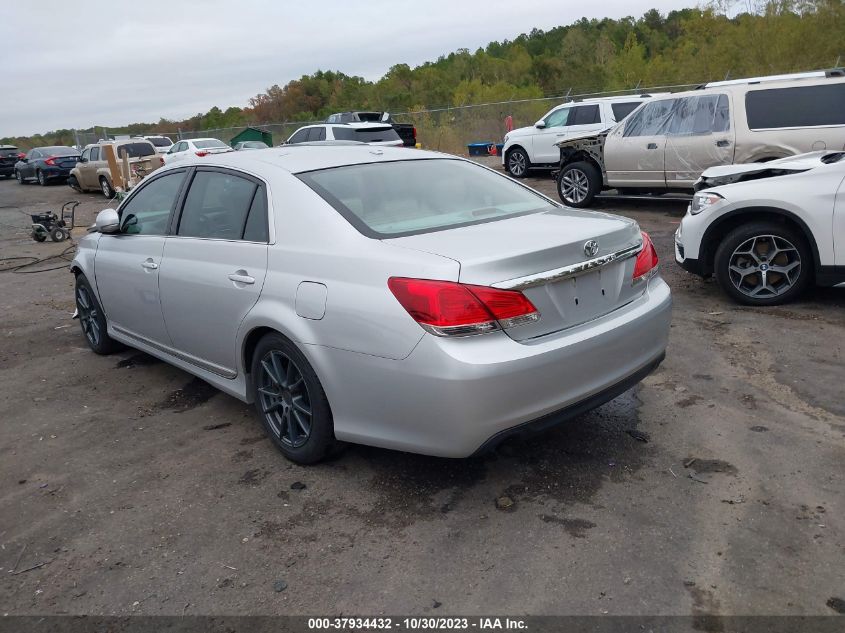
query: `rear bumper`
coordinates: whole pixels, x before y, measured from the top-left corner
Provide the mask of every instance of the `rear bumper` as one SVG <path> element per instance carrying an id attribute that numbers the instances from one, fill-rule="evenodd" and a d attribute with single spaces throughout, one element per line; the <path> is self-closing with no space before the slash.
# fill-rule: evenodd
<path id="1" fill-rule="evenodd" d="M 40 169 L 47 179 L 59 178 L 67 178 L 70 174 L 72 168 L 50 167 L 44 167 Z"/>
<path id="2" fill-rule="evenodd" d="M 543 428 L 592 408 L 612 398 L 639 381 L 659 364 L 665 354 L 671 315 L 671 296 L 668 286 L 658 277 L 652 278 L 644 295 L 614 313 L 559 333 L 524 343 L 518 343 L 501 332 L 461 339 L 443 339 L 426 334 L 408 358 L 397 361 L 311 345 L 306 350 L 324 384 L 334 414 L 335 434 L 341 440 L 446 457 L 465 457 L 486 448 L 507 436 L 534 427 Z"/>
<path id="3" fill-rule="evenodd" d="M 14 172 L 14 164 L 10 164 L 6 165 L 0 165 L 0 175 L 5 175 L 3 176 L 12 175 Z"/>

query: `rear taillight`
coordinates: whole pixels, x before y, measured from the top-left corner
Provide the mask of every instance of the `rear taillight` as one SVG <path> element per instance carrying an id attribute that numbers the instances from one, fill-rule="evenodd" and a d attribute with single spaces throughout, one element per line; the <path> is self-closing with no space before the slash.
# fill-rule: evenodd
<path id="1" fill-rule="evenodd" d="M 200 157 L 204 157 L 208 155 L 209 153 L 208 151 L 200 150 L 195 152 L 196 156 Z"/>
<path id="2" fill-rule="evenodd" d="M 415 125 L 413 128 L 413 135 L 415 142 L 417 138 L 417 131 Z"/>
<path id="3" fill-rule="evenodd" d="M 636 258 L 633 275 L 633 280 L 635 283 L 651 273 L 656 272 L 656 268 L 658 264 L 658 257 L 655 249 L 649 235 L 645 232 L 641 232 L 643 241 L 643 246 Z"/>
<path id="4" fill-rule="evenodd" d="M 388 286 L 401 305 L 426 331 L 439 336 L 464 336 L 484 333 L 537 321 L 541 317 L 536 308 L 521 292 L 445 281 L 393 277 L 388 280 Z"/>
<path id="5" fill-rule="evenodd" d="M 26 155 L 25 153 L 19 153 L 17 156 L 19 160 L 25 159 Z"/>
<path id="6" fill-rule="evenodd" d="M 44 163 L 51 166 L 55 166 L 55 157 L 53 157 L 52 156 L 45 159 Z"/>

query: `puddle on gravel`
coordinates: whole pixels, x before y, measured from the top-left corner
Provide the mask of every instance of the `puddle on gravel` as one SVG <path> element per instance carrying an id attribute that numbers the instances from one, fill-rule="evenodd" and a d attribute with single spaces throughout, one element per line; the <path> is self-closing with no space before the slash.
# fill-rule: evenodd
<path id="1" fill-rule="evenodd" d="M 206 402 L 218 393 L 218 390 L 207 383 L 198 378 L 193 378 L 180 389 L 175 390 L 164 400 L 157 404 L 158 408 L 169 409 L 179 412 L 187 411 L 196 407 Z"/>

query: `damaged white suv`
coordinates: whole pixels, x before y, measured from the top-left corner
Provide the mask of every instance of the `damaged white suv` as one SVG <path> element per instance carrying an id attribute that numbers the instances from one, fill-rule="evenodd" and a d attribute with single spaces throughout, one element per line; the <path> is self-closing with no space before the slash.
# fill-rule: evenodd
<path id="1" fill-rule="evenodd" d="M 761 306 L 781 304 L 795 299 L 810 284 L 845 287 L 845 151 L 819 151 L 763 163 L 751 163 L 714 167 L 705 171 L 696 185 L 697 191 L 675 235 L 675 259 L 687 271 L 706 277 L 713 274 L 725 292 L 739 303 Z"/>

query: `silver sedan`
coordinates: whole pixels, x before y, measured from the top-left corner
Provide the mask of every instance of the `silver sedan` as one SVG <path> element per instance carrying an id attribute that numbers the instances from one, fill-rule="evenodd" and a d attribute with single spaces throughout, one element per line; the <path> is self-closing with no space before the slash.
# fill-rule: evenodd
<path id="1" fill-rule="evenodd" d="M 667 342 L 671 309 L 670 290 L 657 273 L 657 255 L 647 235 L 630 219 L 567 208 L 492 170 L 452 156 L 403 148 L 287 146 L 280 148 L 216 155 L 164 167 L 145 179 L 118 207 L 100 212 L 95 230 L 81 240 L 72 266 L 79 319 L 87 342 L 96 353 L 106 354 L 125 344 L 160 358 L 255 406 L 261 422 L 284 456 L 301 463 L 317 462 L 344 441 L 441 456 L 462 457 L 487 449 L 513 433 L 541 429 L 599 405 L 634 385 L 662 362 Z"/>

